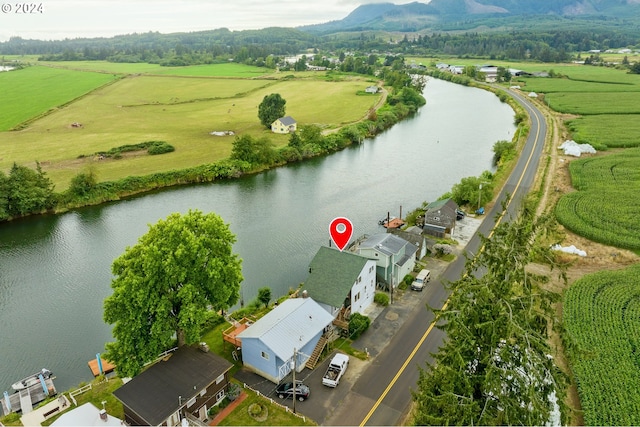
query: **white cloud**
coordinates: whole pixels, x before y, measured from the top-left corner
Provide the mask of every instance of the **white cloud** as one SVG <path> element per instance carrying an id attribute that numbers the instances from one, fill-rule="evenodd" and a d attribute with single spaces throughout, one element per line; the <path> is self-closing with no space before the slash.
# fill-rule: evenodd
<path id="1" fill-rule="evenodd" d="M 232 30 L 258 29 L 272 26 L 293 27 L 342 19 L 363 2 L 358 0 L 155 0 L 44 0 L 36 3 L 43 6 L 42 13 L 26 14 L 0 13 L 0 41 L 8 40 L 12 36 L 50 40 L 80 37 L 106 37 L 137 32 L 158 31 L 164 33 L 183 31 L 199 31 L 225 27 Z M 385 2 L 383 0 L 372 0 L 365 3 Z M 397 5 L 409 1 L 395 1 Z M 11 0 L 0 0 L 7 3 Z"/>

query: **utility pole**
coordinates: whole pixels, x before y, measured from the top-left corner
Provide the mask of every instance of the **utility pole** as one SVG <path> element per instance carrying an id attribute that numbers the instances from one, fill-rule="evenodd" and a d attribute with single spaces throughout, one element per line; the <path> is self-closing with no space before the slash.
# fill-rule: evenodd
<path id="1" fill-rule="evenodd" d="M 478 208 L 477 208 L 479 211 L 481 202 L 481 197 L 482 183 L 480 183 L 479 186 L 478 204 Z"/>
<path id="2" fill-rule="evenodd" d="M 294 348 L 293 355 L 292 364 L 291 362 L 292 367 L 293 383 L 293 413 L 296 413 L 296 386 L 297 388 L 296 379 L 296 366 L 297 352 L 296 348 Z"/>

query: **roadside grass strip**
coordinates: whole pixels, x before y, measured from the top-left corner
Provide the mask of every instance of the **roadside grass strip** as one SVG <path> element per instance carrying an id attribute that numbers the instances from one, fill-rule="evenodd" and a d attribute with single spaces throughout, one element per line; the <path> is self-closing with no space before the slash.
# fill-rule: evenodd
<path id="1" fill-rule="evenodd" d="M 594 158 L 575 160 L 570 163 L 570 171 L 573 185 L 578 191 L 563 196 L 559 201 L 555 210 L 557 220 L 570 231 L 600 243 L 636 251 L 640 250 L 640 222 L 637 217 L 640 210 L 640 149 L 632 148 L 620 153 Z"/>
<path id="2" fill-rule="evenodd" d="M 585 425 L 640 425 L 640 341 L 640 283 L 637 278 L 640 274 L 640 266 L 636 265 L 625 270 L 600 272 L 585 276 L 574 283 L 564 295 L 563 316 L 565 330 L 564 339 L 578 387 Z"/>

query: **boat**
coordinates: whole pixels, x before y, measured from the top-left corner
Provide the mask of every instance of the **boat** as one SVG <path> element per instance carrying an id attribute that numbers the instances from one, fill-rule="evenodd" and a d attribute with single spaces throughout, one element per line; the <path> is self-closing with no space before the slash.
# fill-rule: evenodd
<path id="1" fill-rule="evenodd" d="M 44 379 L 48 379 L 53 376 L 52 372 L 45 368 L 44 367 L 41 371 L 31 375 L 23 379 L 12 384 L 12 388 L 16 391 L 24 390 L 32 386 L 40 383 L 40 379 L 39 377 L 41 374 Z"/>

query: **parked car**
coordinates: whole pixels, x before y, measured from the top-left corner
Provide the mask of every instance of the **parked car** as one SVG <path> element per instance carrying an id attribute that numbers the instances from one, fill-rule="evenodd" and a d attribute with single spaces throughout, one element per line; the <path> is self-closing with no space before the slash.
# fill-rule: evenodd
<path id="1" fill-rule="evenodd" d="M 456 209 L 456 220 L 463 220 L 466 215 L 467 214 L 463 211 L 459 209 Z"/>
<path id="2" fill-rule="evenodd" d="M 413 282 L 412 281 L 411 288 L 412 290 L 421 291 L 423 290 L 426 285 L 430 280 L 431 279 L 430 270 L 424 269 L 422 269 L 418 274 Z"/>
<path id="3" fill-rule="evenodd" d="M 293 398 L 294 390 L 293 383 L 289 382 L 279 384 L 276 391 L 277 396 L 282 399 L 289 398 Z M 297 400 L 302 401 L 306 400 L 310 396 L 310 391 L 309 387 L 301 382 L 297 381 L 296 380 L 295 397 Z"/>

